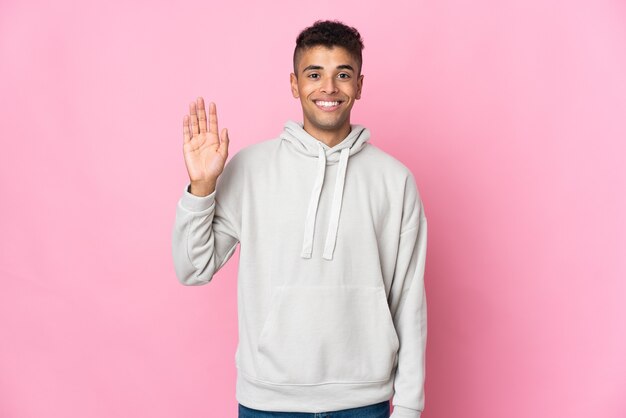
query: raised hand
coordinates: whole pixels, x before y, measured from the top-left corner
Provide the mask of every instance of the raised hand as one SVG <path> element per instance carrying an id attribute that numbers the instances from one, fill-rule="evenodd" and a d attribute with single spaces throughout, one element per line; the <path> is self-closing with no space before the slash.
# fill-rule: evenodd
<path id="1" fill-rule="evenodd" d="M 197 103 L 190 103 L 190 114 L 183 117 L 183 132 L 184 142 L 183 147 L 184 157 L 191 184 L 191 193 L 196 195 L 205 196 L 213 192 L 218 178 L 223 171 L 228 154 L 229 138 L 227 128 L 222 129 L 221 133 L 218 137 L 218 122 L 216 106 L 212 101 L 209 105 L 209 122 L 207 131 L 207 120 L 203 97 L 197 97 Z"/>

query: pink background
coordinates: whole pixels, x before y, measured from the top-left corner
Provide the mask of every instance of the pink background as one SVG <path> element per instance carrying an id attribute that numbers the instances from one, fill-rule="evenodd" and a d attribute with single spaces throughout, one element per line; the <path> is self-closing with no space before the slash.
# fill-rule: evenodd
<path id="1" fill-rule="evenodd" d="M 365 38 L 363 99 L 355 106 L 352 121 L 371 128 L 372 142 L 413 169 L 429 216 L 429 245 L 426 278 L 429 312 L 425 418 L 626 417 L 626 359 L 626 7 L 622 1 L 498 0 L 366 3 L 361 0 L 304 2 L 276 1 L 267 4 L 240 1 L 132 2 L 25 1 L 3 0 L 0 4 L 0 98 L 1 102 L 0 217 L 0 416 L 10 418 L 50 417 L 235 417 L 236 279 L 237 253 L 209 286 L 184 288 L 175 278 L 170 251 L 175 206 L 187 180 L 182 151 L 182 117 L 198 94 L 217 102 L 221 126 L 230 128 L 231 156 L 245 145 L 277 136 L 287 118 L 301 119 L 299 102 L 291 97 L 288 82 L 294 40 L 299 31 L 319 18 L 337 18 L 357 27 Z"/>

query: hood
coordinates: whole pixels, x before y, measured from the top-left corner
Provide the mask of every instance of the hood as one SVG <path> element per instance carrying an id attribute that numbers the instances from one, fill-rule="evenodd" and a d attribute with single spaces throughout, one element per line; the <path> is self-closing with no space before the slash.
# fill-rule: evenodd
<path id="1" fill-rule="evenodd" d="M 345 176 L 349 157 L 363 149 L 370 137 L 370 131 L 361 125 L 351 125 L 351 131 L 346 138 L 332 148 L 312 136 L 303 129 L 302 123 L 288 121 L 285 125 L 284 129 L 280 136 L 282 140 L 286 141 L 297 151 L 309 157 L 318 159 L 316 176 L 313 187 L 305 220 L 304 229 L 303 245 L 301 254 L 301 258 L 311 258 L 316 218 L 321 191 L 325 178 L 325 169 L 327 164 L 339 163 L 337 172 L 331 210 L 323 255 L 323 259 L 332 260 L 334 252 L 340 216 Z"/>

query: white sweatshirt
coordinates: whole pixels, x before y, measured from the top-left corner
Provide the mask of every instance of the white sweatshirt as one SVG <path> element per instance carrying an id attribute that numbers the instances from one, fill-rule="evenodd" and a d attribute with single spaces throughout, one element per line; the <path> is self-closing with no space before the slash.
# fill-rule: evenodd
<path id="1" fill-rule="evenodd" d="M 280 137 L 244 147 L 228 161 L 213 193 L 203 198 L 190 194 L 188 182 L 176 207 L 172 250 L 175 272 L 180 283 L 191 286 L 208 284 L 240 244 L 238 276 L 239 343 L 234 357 L 237 370 L 236 400 L 245 406 L 261 410 L 311 413 L 358 407 L 393 399 L 393 418 L 419 418 L 424 406 L 425 354 L 427 323 L 424 277 L 428 223 L 413 175 L 407 167 L 369 142 L 370 131 L 356 124 L 344 140 L 331 148 L 306 132 L 300 123 L 288 121 Z"/>

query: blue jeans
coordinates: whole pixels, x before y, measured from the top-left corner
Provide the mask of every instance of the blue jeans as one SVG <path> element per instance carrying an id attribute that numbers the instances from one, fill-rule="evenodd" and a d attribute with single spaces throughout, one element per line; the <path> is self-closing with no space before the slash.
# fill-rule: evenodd
<path id="1" fill-rule="evenodd" d="M 390 414 L 390 406 L 389 401 L 382 401 L 382 402 L 365 406 L 340 410 L 316 413 L 294 412 L 285 412 L 265 411 L 249 408 L 239 403 L 239 413 L 238 418 L 389 418 Z"/>

